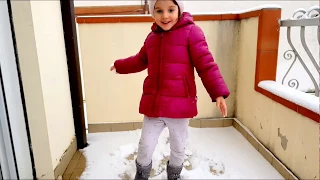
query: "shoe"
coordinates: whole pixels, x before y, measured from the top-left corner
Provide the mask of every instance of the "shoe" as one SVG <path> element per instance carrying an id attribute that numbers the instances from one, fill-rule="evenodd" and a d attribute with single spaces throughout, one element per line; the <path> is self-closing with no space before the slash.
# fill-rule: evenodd
<path id="1" fill-rule="evenodd" d="M 170 180 L 179 180 L 181 179 L 180 175 L 183 167 L 183 165 L 182 165 L 178 167 L 174 167 L 169 165 L 169 160 L 167 163 L 167 179 Z"/>
<path id="2" fill-rule="evenodd" d="M 136 165 L 136 172 L 135 179 L 133 180 L 148 180 L 149 176 L 150 178 L 150 174 L 152 167 L 152 162 L 147 166 L 141 166 L 140 163 L 139 165 L 137 161 L 135 161 Z"/>

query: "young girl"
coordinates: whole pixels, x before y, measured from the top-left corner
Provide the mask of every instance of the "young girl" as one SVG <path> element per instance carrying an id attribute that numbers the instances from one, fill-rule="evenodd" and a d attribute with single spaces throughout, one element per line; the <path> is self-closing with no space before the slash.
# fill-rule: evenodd
<path id="1" fill-rule="evenodd" d="M 149 2 L 150 12 L 155 21 L 152 26 L 151 31 L 146 38 L 142 47 L 136 55 L 127 58 L 116 60 L 110 70 L 122 74 L 136 73 L 148 69 L 148 75 L 144 80 L 142 97 L 140 102 L 139 113 L 144 114 L 143 127 L 137 155 L 136 164 L 137 170 L 135 180 L 148 180 L 152 166 L 152 156 L 162 130 L 168 126 L 171 152 L 167 166 L 168 180 L 179 179 L 183 166 L 185 154 L 185 146 L 188 136 L 188 129 L 189 119 L 197 116 L 197 96 L 194 72 L 195 68 L 212 100 L 220 109 L 224 118 L 227 114 L 227 108 L 225 100 L 230 94 L 218 67 L 208 47 L 203 31 L 194 22 L 190 14 L 184 11 L 183 1 L 179 0 L 153 0 Z"/>

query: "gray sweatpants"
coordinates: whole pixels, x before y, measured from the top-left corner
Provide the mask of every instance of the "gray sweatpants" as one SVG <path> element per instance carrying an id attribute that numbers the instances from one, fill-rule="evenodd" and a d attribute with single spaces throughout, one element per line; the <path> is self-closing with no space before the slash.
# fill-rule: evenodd
<path id="1" fill-rule="evenodd" d="M 147 166 L 151 163 L 152 157 L 160 135 L 164 128 L 168 126 L 169 133 L 170 149 L 171 149 L 170 153 L 169 162 L 171 166 L 181 166 L 184 161 L 185 152 L 185 148 L 188 136 L 188 131 L 189 119 L 187 118 L 180 119 L 168 118 L 153 118 L 145 116 L 143 122 L 142 131 L 138 149 L 137 162 L 142 166 Z"/>

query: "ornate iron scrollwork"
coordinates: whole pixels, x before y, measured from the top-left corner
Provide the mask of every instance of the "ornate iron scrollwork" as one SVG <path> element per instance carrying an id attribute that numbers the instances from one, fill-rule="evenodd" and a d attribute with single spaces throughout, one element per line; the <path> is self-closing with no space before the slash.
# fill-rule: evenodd
<path id="1" fill-rule="evenodd" d="M 319 85 L 315 79 L 315 75 L 311 73 L 310 69 L 306 65 L 306 60 L 303 60 L 293 44 L 291 38 L 291 29 L 293 26 L 300 27 L 300 40 L 305 52 L 312 63 L 319 76 L 320 73 L 320 68 L 318 63 L 307 45 L 305 35 L 305 26 L 318 26 L 317 30 L 317 40 L 320 47 L 320 32 L 319 18 L 320 10 L 319 6 L 313 6 L 307 10 L 300 8 L 295 11 L 292 17 L 287 20 L 281 21 L 286 23 L 280 23 L 287 28 L 287 41 L 291 48 L 290 50 L 285 51 L 283 55 L 285 60 L 293 60 L 293 61 L 284 76 L 282 80 L 282 84 L 285 84 L 285 80 L 289 72 L 291 71 L 292 67 L 296 62 L 298 60 L 301 64 L 309 76 L 315 88 L 315 95 L 319 97 Z M 298 89 L 299 85 L 299 81 L 295 78 L 288 81 L 288 86 L 294 88 Z"/>

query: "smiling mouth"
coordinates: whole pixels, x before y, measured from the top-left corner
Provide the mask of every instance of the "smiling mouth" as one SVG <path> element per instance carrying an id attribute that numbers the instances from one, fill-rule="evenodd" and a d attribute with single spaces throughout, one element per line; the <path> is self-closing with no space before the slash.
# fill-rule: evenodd
<path id="1" fill-rule="evenodd" d="M 167 22 L 162 22 L 162 24 L 169 24 L 171 22 L 169 21 Z"/>

